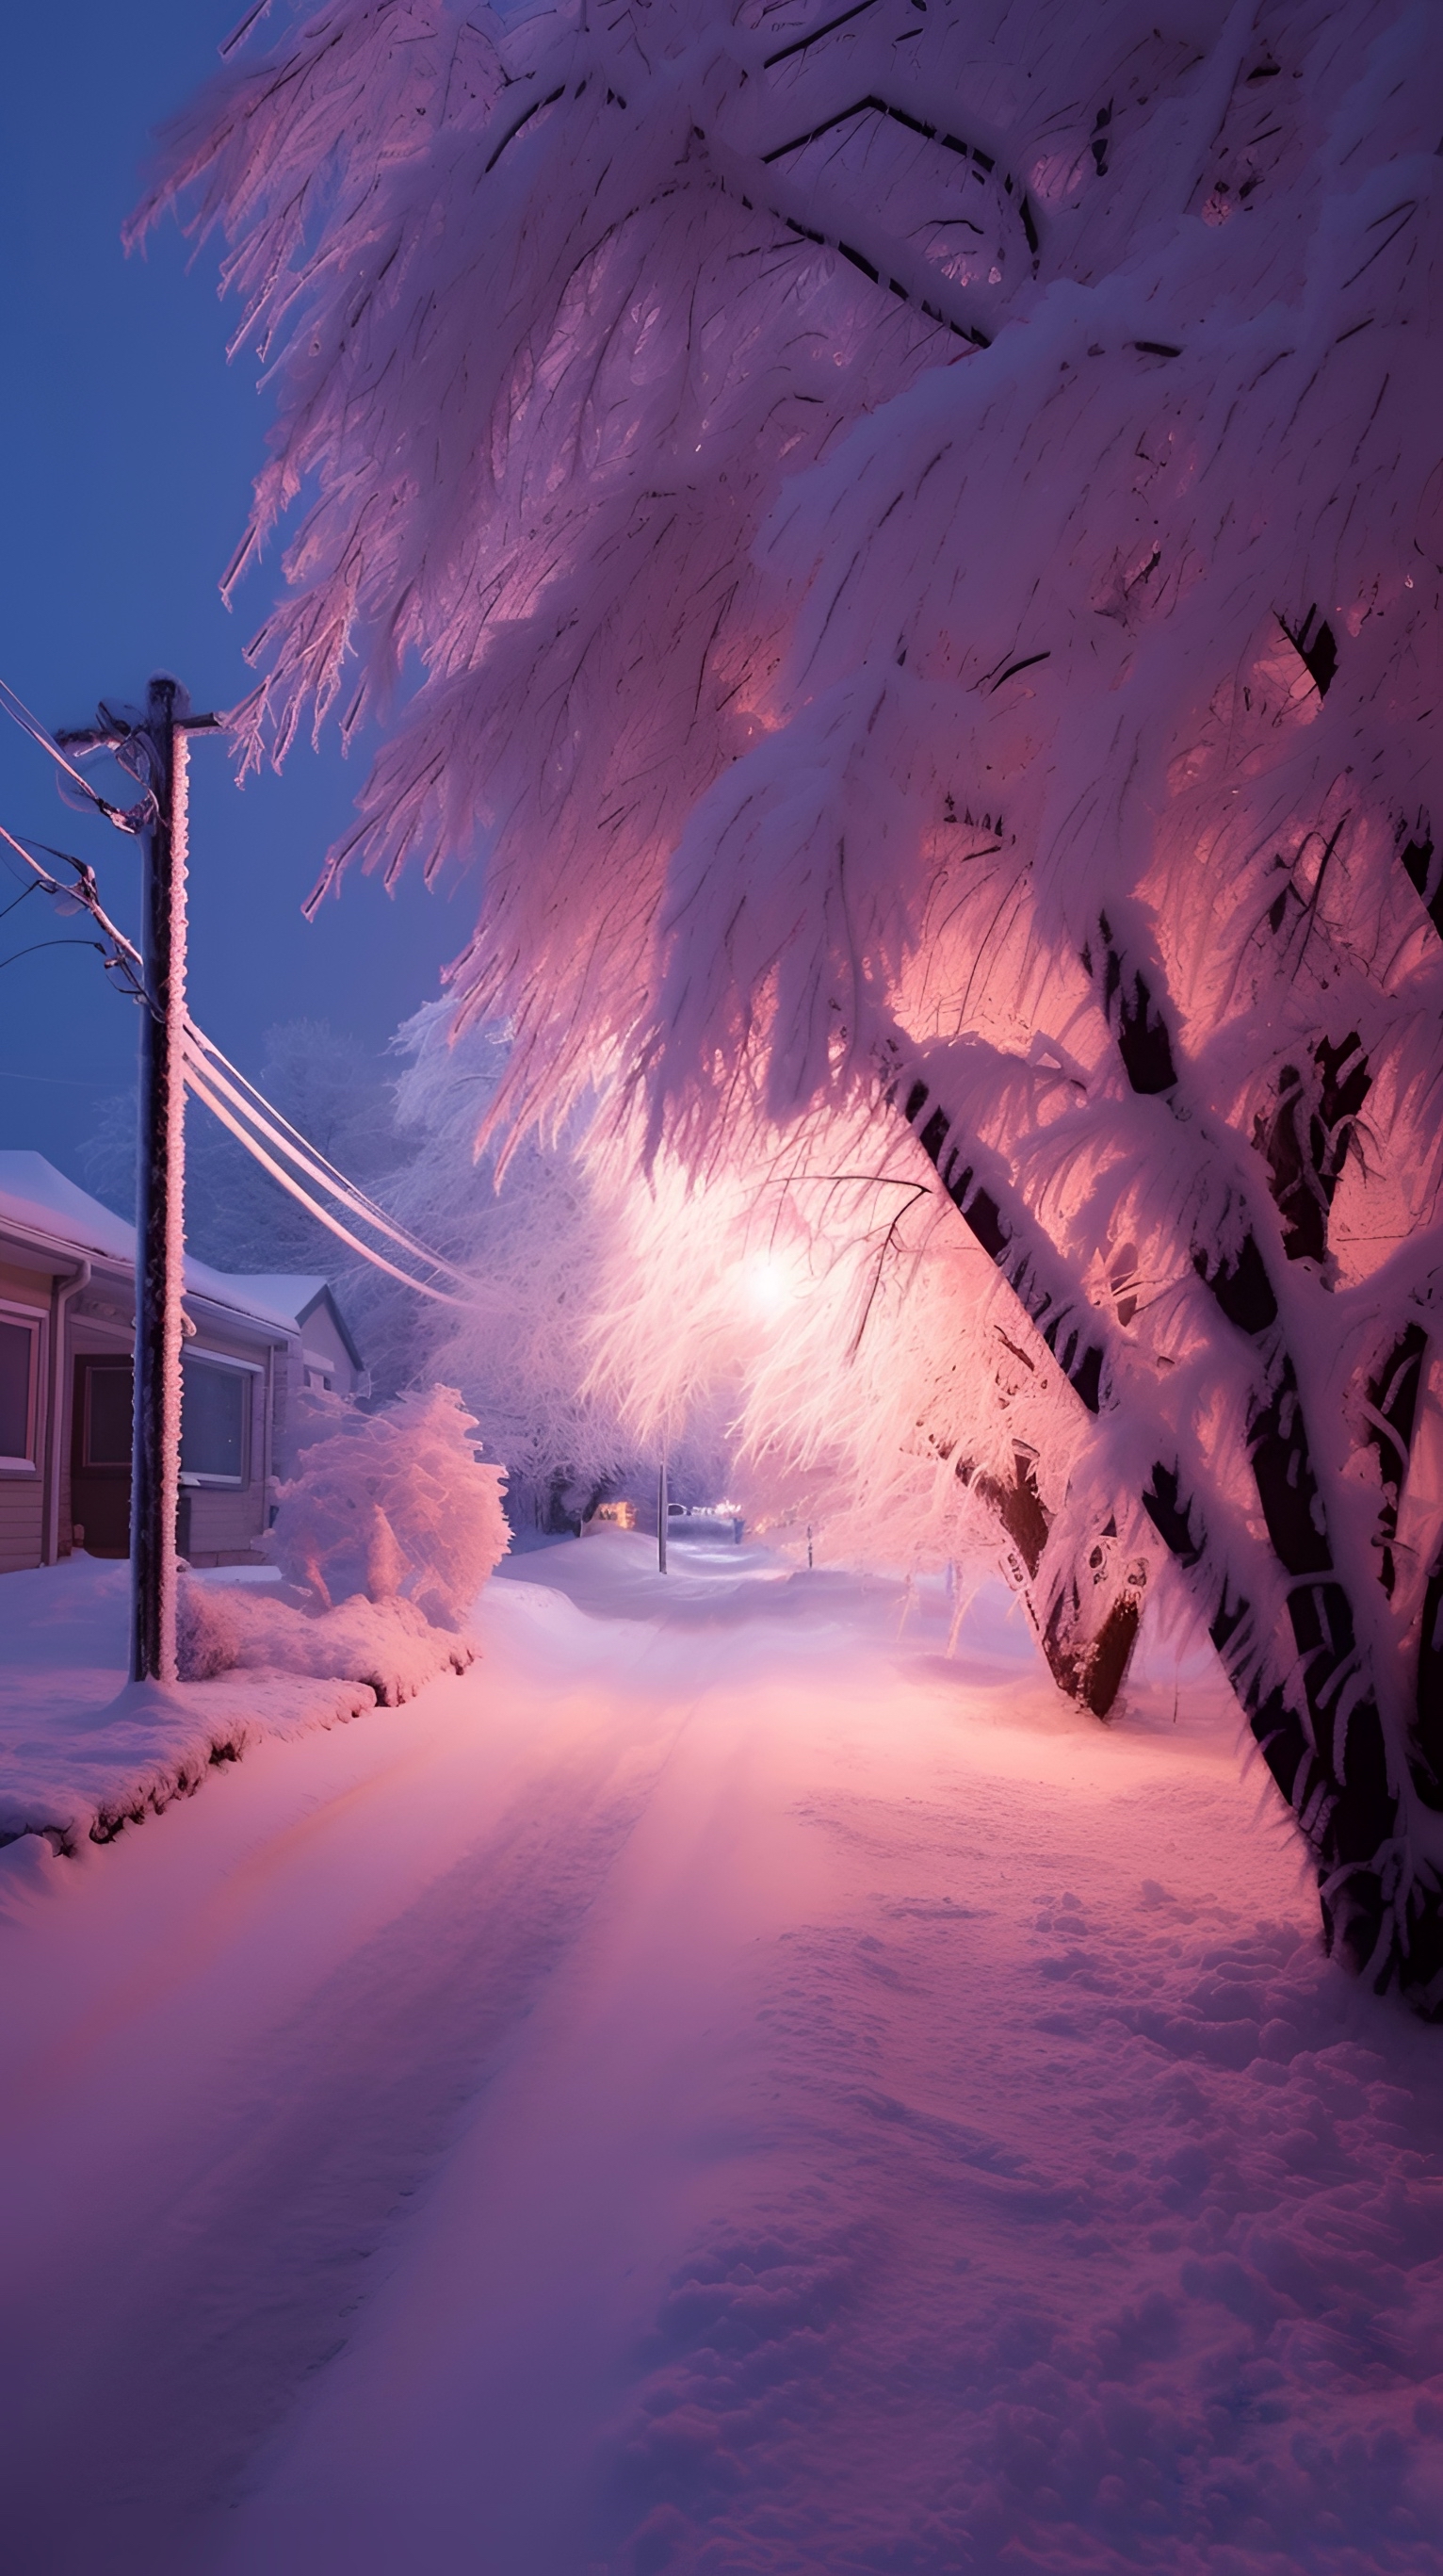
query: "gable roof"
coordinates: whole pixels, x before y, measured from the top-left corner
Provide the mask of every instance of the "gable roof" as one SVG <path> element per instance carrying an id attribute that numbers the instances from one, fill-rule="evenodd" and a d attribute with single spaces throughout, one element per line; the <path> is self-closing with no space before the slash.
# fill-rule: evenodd
<path id="1" fill-rule="evenodd" d="M 328 1280 L 318 1274 L 228 1274 L 235 1288 L 252 1296 L 259 1302 L 293 1318 L 299 1329 L 318 1308 L 326 1308 L 354 1368 L 362 1371 L 365 1365 Z"/>

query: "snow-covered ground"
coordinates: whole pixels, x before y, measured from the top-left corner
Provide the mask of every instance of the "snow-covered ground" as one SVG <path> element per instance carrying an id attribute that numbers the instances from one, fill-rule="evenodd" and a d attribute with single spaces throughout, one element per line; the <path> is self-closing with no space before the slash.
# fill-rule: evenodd
<path id="1" fill-rule="evenodd" d="M 4 2210 L 0 2521 L 11 2576 L 618 2576 L 1176 2570 L 1194 2576 L 1443 2571 L 1443 2036 L 1360 1994 L 1319 1958 L 1314 1903 L 1206 1676 L 1161 1667 L 1110 1731 L 1058 1702 L 997 1594 L 974 1604 L 949 1662 L 941 1591 L 787 1574 L 754 1550 L 682 1551 L 663 1585 L 641 1540 L 615 1534 L 517 1559 L 483 1596 L 475 1670 L 347 1727 L 258 1744 L 190 1799 L 70 1861 L 31 1838 L 0 1855 L 0 2205 Z"/>
<path id="2" fill-rule="evenodd" d="M 56 1566 L 6 1575 L 0 1589 L 0 1849 L 23 1836 L 42 1836 L 68 1856 L 86 1839 L 101 1842 L 201 1787 L 216 1766 L 234 1760 L 267 1735 L 291 1736 L 347 1722 L 377 1704 L 405 1699 L 438 1671 L 464 1668 L 470 1648 L 451 1633 L 436 1630 L 411 1606 L 353 1600 L 322 1618 L 302 1617 L 269 1568 L 228 1568 L 190 1577 L 201 1611 L 232 1605 L 220 1634 L 229 1650 L 223 1661 L 246 1669 L 218 1669 L 204 1682 L 129 1684 L 129 1568 L 80 1553 Z M 290 1668 L 275 1669 L 279 1644 Z"/>
<path id="3" fill-rule="evenodd" d="M 79 1555 L 59 1565 L 0 1577 L 0 1618 L 4 1642 L 0 1671 L 0 1854 L 20 1837 L 45 1837 L 56 1850 L 71 1854 L 86 1840 L 102 1842 L 197 1790 L 218 1765 L 235 1759 L 266 1734 L 288 1736 L 349 1721 L 376 1702 L 369 1684 L 276 1673 L 219 1676 L 199 1687 L 128 1683 L 129 1568 Z M 19 1852 L 9 1866 L 24 1869 L 28 1856 Z"/>

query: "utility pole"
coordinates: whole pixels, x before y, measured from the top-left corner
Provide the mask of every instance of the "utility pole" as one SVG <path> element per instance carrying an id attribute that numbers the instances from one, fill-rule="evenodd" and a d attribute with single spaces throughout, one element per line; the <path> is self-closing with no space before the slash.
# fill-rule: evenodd
<path id="1" fill-rule="evenodd" d="M 137 1186 L 137 1255 L 131 1533 L 132 1599 L 131 1678 L 176 1680 L 176 1522 L 178 1513 L 184 1268 L 184 1022 L 186 1003 L 186 885 L 188 804 L 187 695 L 177 682 L 157 676 L 148 689 L 144 734 L 155 814 L 145 834 L 144 956 L 151 1007 L 141 1013 Z"/>
<path id="2" fill-rule="evenodd" d="M 130 1547 L 132 1583 L 131 1679 L 173 1682 L 176 1678 L 176 1526 L 179 1492 L 184 1266 L 184 1158 L 188 736 L 192 731 L 217 729 L 219 717 L 192 715 L 186 690 L 163 673 L 150 680 L 144 718 L 102 707 L 97 730 L 58 737 L 70 747 L 113 749 L 122 766 L 149 790 L 144 806 L 126 820 L 143 835 L 145 850 L 143 938 L 146 990 L 140 1036 L 133 1435 Z"/>
<path id="3" fill-rule="evenodd" d="M 667 1465 L 663 1455 L 658 1478 L 658 1571 L 664 1575 L 667 1571 L 667 1553 L 669 1502 Z"/>

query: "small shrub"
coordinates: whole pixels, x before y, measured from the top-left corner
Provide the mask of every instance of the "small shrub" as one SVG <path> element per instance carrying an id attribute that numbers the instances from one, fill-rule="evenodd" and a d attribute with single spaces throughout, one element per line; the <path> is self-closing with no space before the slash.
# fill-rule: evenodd
<path id="1" fill-rule="evenodd" d="M 299 1451 L 297 1474 L 281 1488 L 279 1513 L 269 1536 L 270 1551 L 287 1579 L 310 1588 L 325 1609 L 360 1592 L 374 1604 L 405 1598 L 437 1626 L 449 1627 L 465 1616 L 477 1592 L 510 1543 L 501 1503 L 502 1468 L 478 1459 L 469 1436 L 476 1427 L 455 1389 L 437 1386 L 409 1393 L 372 1415 L 333 1398 L 321 1411 L 322 1430 Z"/>

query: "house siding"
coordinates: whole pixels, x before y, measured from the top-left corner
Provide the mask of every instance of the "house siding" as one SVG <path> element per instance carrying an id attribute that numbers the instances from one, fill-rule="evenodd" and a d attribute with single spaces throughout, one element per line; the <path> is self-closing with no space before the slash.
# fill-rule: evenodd
<path id="1" fill-rule="evenodd" d="M 43 1545 L 43 1475 L 37 1471 L 29 1474 L 13 1471 L 0 1471 L 0 1573 L 20 1570 L 40 1564 Z"/>
<path id="2" fill-rule="evenodd" d="M 32 1154 L 0 1155 L 16 1179 L 0 1198 L 0 1302 L 17 1307 L 40 1324 L 38 1432 L 34 1468 L 0 1469 L 0 1572 L 39 1566 L 47 1547 L 47 1485 L 50 1457 L 58 1450 L 55 1540 L 60 1555 L 72 1551 L 78 1501 L 93 1508 L 98 1546 L 124 1548 L 123 1526 L 101 1488 L 110 1482 L 101 1469 L 88 1473 L 77 1497 L 75 1463 L 77 1362 L 130 1357 L 134 1342 L 134 1276 L 128 1253 L 116 1240 L 118 1221 Z M 315 1278 L 227 1277 L 195 1264 L 188 1274 L 185 1309 L 195 1328 L 185 1347 L 197 1358 L 213 1357 L 242 1367 L 250 1388 L 249 1436 L 244 1483 L 199 1482 L 182 1489 L 190 1561 L 203 1565 L 261 1561 L 277 1483 L 292 1467 L 297 1390 L 304 1385 L 303 1335 L 346 1393 L 364 1381 L 358 1360 L 329 1309 L 330 1288 Z M 57 1287 L 64 1310 L 63 1348 L 58 1372 L 50 1367 L 49 1346 Z M 307 1323 L 288 1326 L 287 1291 Z M 59 1438 L 55 1440 L 52 1394 L 59 1395 Z M 58 1220 L 53 1242 L 48 1221 L 52 1208 Z"/>

